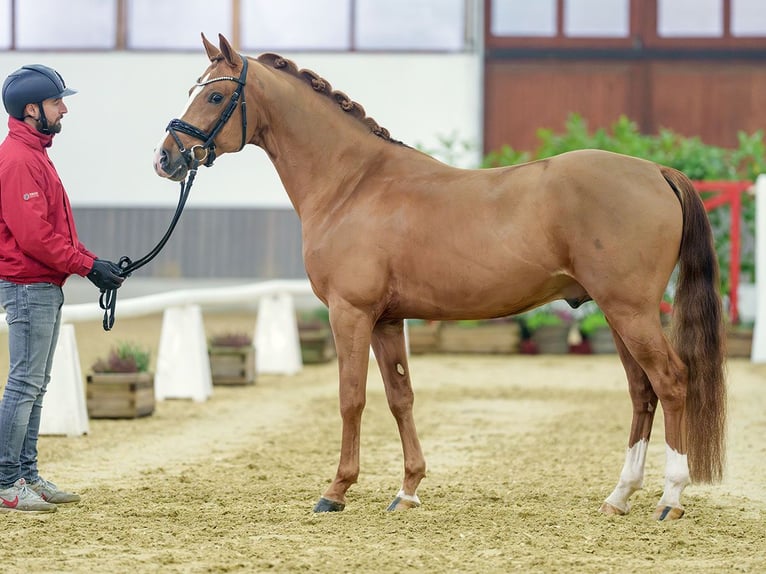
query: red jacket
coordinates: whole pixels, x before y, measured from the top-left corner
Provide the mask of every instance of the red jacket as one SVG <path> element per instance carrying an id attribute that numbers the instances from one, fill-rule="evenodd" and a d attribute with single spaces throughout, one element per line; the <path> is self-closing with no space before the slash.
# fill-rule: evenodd
<path id="1" fill-rule="evenodd" d="M 0 146 L 0 279 L 22 284 L 46 282 L 62 285 L 68 276 L 74 274 L 85 276 L 92 269 L 95 256 L 79 242 L 69 200 L 62 183 L 47 153 L 47 148 L 51 146 L 53 136 L 42 134 L 26 123 L 11 117 L 8 122 L 9 134 Z"/>

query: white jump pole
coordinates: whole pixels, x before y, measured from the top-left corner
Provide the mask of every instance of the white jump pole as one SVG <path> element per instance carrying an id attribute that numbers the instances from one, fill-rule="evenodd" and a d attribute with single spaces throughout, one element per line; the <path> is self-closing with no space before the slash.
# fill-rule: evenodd
<path id="1" fill-rule="evenodd" d="M 751 357 L 752 362 L 757 363 L 766 362 L 766 174 L 760 174 L 756 180 L 755 188 L 756 200 L 755 239 L 756 283 L 755 319 Z"/>

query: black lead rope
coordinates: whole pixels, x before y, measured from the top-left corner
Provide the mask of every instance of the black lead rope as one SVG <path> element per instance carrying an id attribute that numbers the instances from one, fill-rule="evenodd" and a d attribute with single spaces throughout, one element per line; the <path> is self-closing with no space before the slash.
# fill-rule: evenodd
<path id="1" fill-rule="evenodd" d="M 134 262 L 127 256 L 122 256 L 117 265 L 121 268 L 120 276 L 127 278 L 132 272 L 144 266 L 157 256 L 166 244 L 179 220 L 189 195 L 197 170 L 196 165 L 190 169 L 185 181 L 181 182 L 181 189 L 177 207 L 168 229 L 157 245 L 147 254 Z M 104 310 L 103 327 L 104 331 L 110 331 L 114 324 L 117 298 L 117 289 L 102 289 L 99 298 L 99 307 Z"/>

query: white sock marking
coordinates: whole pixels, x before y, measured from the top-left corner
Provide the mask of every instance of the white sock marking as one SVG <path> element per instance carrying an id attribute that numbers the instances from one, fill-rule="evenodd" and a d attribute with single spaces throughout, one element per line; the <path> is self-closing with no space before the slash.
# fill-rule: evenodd
<path id="1" fill-rule="evenodd" d="M 627 449 L 625 461 L 618 484 L 612 493 L 607 497 L 606 502 L 626 513 L 629 511 L 630 507 L 628 500 L 631 495 L 636 491 L 641 489 L 643 485 L 644 471 L 646 457 L 648 446 L 648 440 L 642 439 L 635 444 L 631 448 Z"/>

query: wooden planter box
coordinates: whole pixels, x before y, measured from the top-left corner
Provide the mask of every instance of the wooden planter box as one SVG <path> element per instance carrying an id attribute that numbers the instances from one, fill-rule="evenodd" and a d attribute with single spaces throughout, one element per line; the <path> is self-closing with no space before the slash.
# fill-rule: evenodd
<path id="1" fill-rule="evenodd" d="M 570 325 L 546 325 L 536 328 L 531 335 L 531 340 L 535 343 L 540 354 L 565 354 L 569 353 L 568 333 L 569 335 Z"/>
<path id="2" fill-rule="evenodd" d="M 209 348 L 209 358 L 213 385 L 249 385 L 255 383 L 255 350 L 251 345 L 239 347 L 225 346 L 214 346 Z"/>
<path id="3" fill-rule="evenodd" d="M 734 358 L 751 358 L 752 346 L 753 331 L 749 329 L 745 329 L 727 328 L 727 356 Z"/>
<path id="4" fill-rule="evenodd" d="M 142 372 L 140 373 L 95 373 L 87 375 L 87 410 L 90 418 L 135 418 L 150 415 L 155 411 L 154 373 Z"/>
<path id="5" fill-rule="evenodd" d="M 589 336 L 589 341 L 592 354 L 607 354 L 616 353 L 617 351 L 612 332 L 610 327 L 600 327 L 593 330 Z"/>
<path id="6" fill-rule="evenodd" d="M 333 336 L 329 327 L 302 326 L 298 324 L 301 355 L 303 364 L 322 363 L 328 362 L 336 357 L 336 351 Z"/>
<path id="7" fill-rule="evenodd" d="M 440 351 L 450 353 L 518 354 L 521 338 L 521 332 L 519 324 L 515 322 L 503 322 L 480 324 L 467 326 L 459 323 L 443 323 L 440 332 Z"/>
<path id="8" fill-rule="evenodd" d="M 435 321 L 435 322 L 414 323 L 407 325 L 409 348 L 412 354 L 434 353 L 440 351 L 441 341 L 441 334 L 442 322 Z"/>

